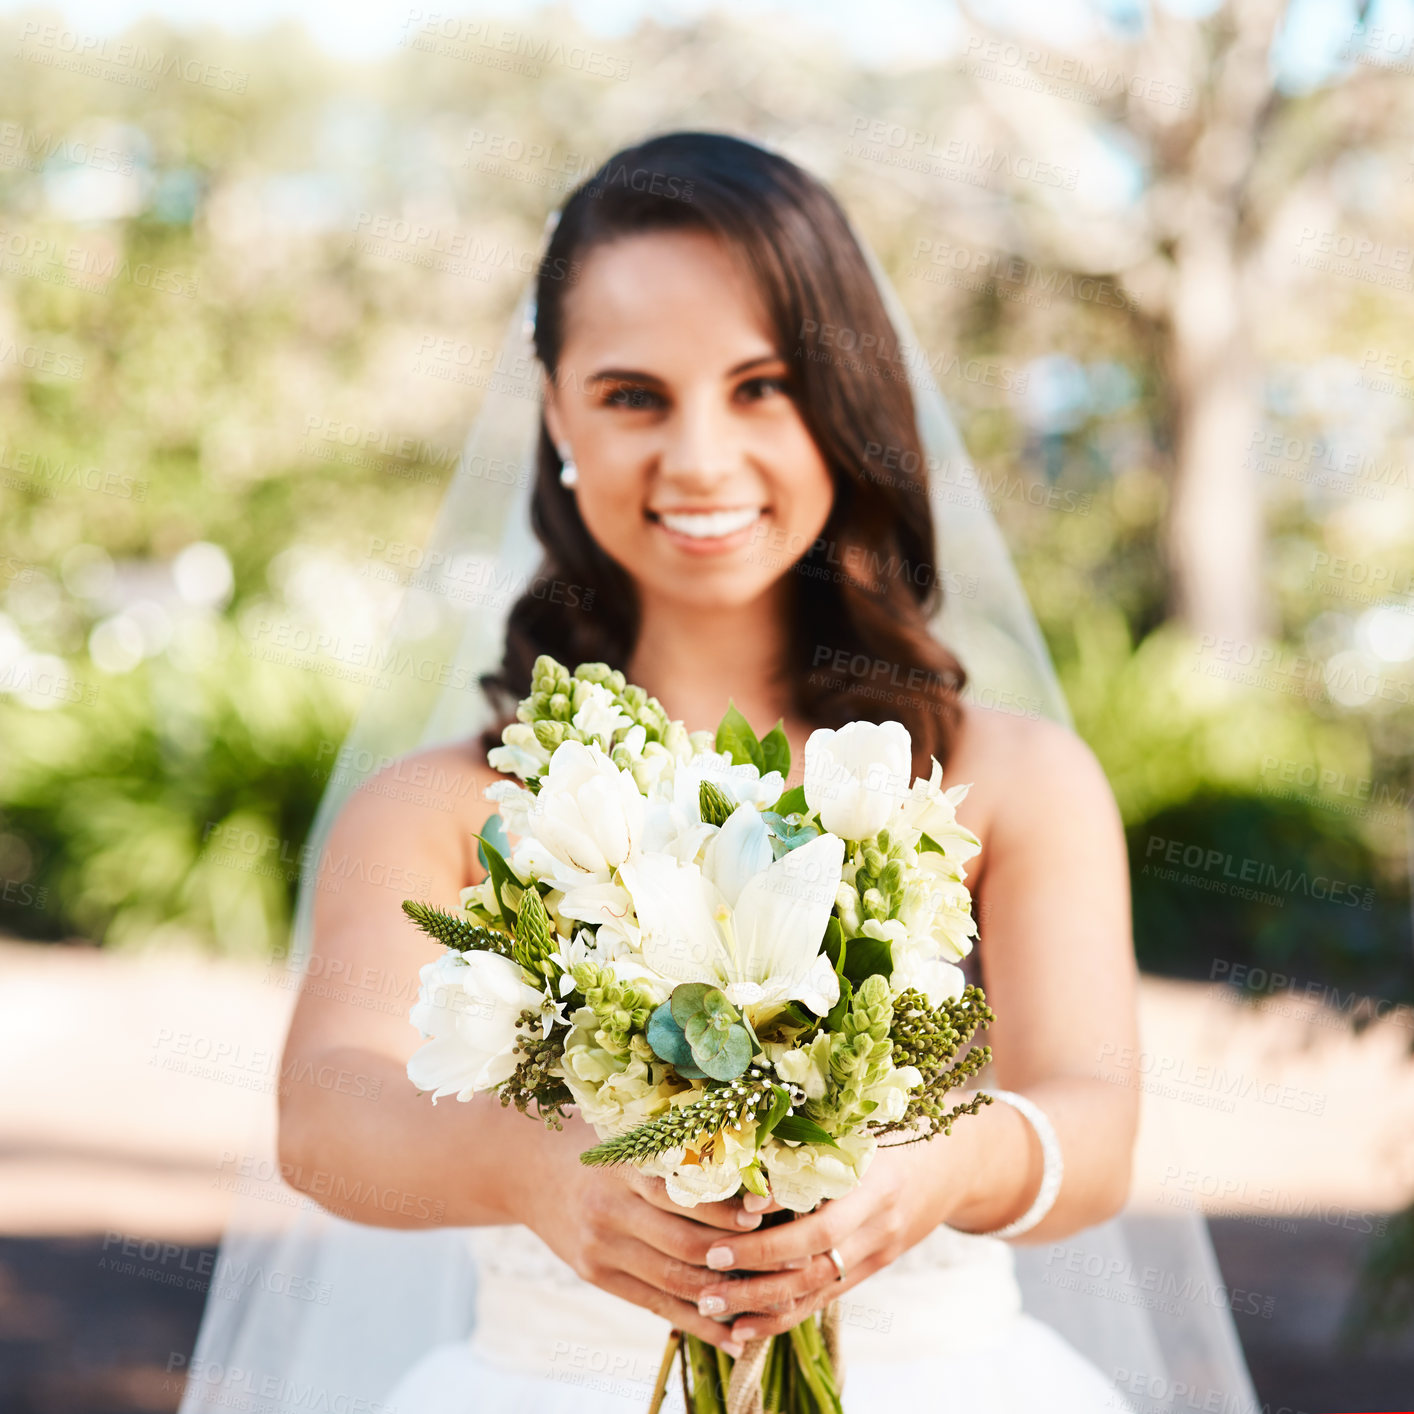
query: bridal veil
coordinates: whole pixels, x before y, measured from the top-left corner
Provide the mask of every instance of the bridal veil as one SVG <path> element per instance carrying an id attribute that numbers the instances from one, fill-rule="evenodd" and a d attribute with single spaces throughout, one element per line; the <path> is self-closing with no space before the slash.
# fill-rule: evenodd
<path id="1" fill-rule="evenodd" d="M 273 1112 L 241 1150 L 228 1153 L 218 1181 L 235 1195 L 194 1352 L 169 1362 L 188 1381 L 181 1414 L 311 1414 L 392 1414 L 386 1397 L 402 1373 L 434 1345 L 469 1334 L 475 1278 L 463 1231 L 444 1228 L 413 1232 L 352 1224 L 284 1184 L 275 1152 Z M 498 350 L 480 350 L 472 370 L 484 388 L 483 403 L 425 545 L 399 557 L 412 571 L 375 662 L 378 674 L 337 757 L 303 857 L 291 951 L 274 982 L 331 988 L 352 1003 L 407 1010 L 413 999 L 370 979 L 309 975 L 315 882 L 332 823 L 351 791 L 411 751 L 476 735 L 492 720 L 478 677 L 500 662 L 507 612 L 526 589 L 538 592 L 539 549 L 528 517 L 540 424 L 539 372 L 533 351 L 534 279 L 531 275 Z M 1258 1409 L 1203 1218 L 1195 1212 L 1154 1217 L 1127 1209 L 1117 1218 L 1064 1241 L 1015 1248 L 1025 1308 L 1067 1338 L 1140 1411 L 1194 1408 L 1241 1414 Z M 854 231 L 891 317 L 914 396 L 936 527 L 936 563 L 946 589 L 932 629 L 968 670 L 969 698 L 1000 709 L 1070 721 L 1049 655 L 981 486 L 892 284 L 858 230 Z M 376 1199 L 391 1211 L 426 1200 L 392 1192 Z M 303 1176 L 314 1193 L 333 1190 L 343 1175 Z M 416 790 L 418 781 L 385 772 L 390 788 Z"/>

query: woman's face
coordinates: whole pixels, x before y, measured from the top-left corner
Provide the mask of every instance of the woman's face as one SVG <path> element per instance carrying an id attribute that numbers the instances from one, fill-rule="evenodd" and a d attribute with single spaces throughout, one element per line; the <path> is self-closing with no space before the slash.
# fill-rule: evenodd
<path id="1" fill-rule="evenodd" d="M 834 501 L 831 475 L 784 383 L 789 371 L 750 278 L 721 243 L 707 233 L 672 231 L 622 237 L 592 251 L 567 297 L 564 338 L 556 386 L 546 389 L 546 424 L 556 446 L 572 455 L 578 469 L 577 504 L 591 536 L 637 582 L 641 594 L 709 607 L 750 603 L 775 583 L 816 542 Z"/>

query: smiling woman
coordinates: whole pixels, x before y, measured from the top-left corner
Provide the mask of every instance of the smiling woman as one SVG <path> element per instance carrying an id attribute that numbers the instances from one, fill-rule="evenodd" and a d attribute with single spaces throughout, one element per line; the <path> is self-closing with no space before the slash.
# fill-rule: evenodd
<path id="1" fill-rule="evenodd" d="M 595 588 L 595 615 L 566 615 L 528 594 L 511 610 L 503 666 L 487 684 L 507 711 L 527 692 L 536 656 L 621 663 L 636 682 L 639 656 L 657 653 L 668 623 L 693 625 L 693 640 L 746 645 L 772 664 L 799 720 L 829 726 L 895 716 L 911 730 L 920 774 L 934 755 L 946 762 L 966 676 L 954 655 L 927 631 L 940 594 L 924 458 L 908 383 L 889 353 L 897 340 L 877 287 L 834 196 L 791 163 L 752 145 L 717 135 L 675 134 L 622 153 L 609 164 L 659 174 L 655 183 L 589 183 L 567 201 L 544 255 L 536 289 L 535 349 L 545 373 L 545 409 L 532 511 L 550 575 Z M 919 690 L 885 707 L 845 665 L 860 654 L 897 665 Z M 720 714 L 713 683 L 704 683 L 704 719 Z M 764 595 L 774 612 L 757 613 Z"/>

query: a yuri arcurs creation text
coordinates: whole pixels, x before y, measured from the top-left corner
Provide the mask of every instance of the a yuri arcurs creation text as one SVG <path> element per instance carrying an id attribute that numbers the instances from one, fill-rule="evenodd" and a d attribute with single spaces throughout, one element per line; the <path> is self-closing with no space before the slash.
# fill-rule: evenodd
<path id="1" fill-rule="evenodd" d="M 912 779 L 910 735 L 901 724 L 856 722 L 808 737 L 803 787 L 784 790 L 790 751 L 780 723 L 761 740 L 733 708 L 712 737 L 669 720 L 658 702 L 601 663 L 568 668 L 541 656 L 529 695 L 488 759 L 509 778 L 487 790 L 499 807 L 479 840 L 486 881 L 463 890 L 457 914 L 408 899 L 403 910 L 448 950 L 425 968 L 411 1019 L 427 1039 L 407 1067 L 418 1089 L 465 1100 L 487 1090 L 556 1126 L 572 1104 L 601 1138 L 582 1158 L 589 1165 L 628 1163 L 664 1179 L 670 1198 L 687 1207 L 752 1191 L 798 1213 L 844 1195 L 861 1180 L 879 1143 L 931 1138 L 990 1097 L 955 1104 L 952 1094 L 991 1059 L 971 1038 L 993 1015 L 958 966 L 976 934 L 964 867 L 981 846 L 954 814 L 968 787 L 943 788 L 936 759 L 930 779 Z M 812 1318 L 773 1342 L 760 1369 L 767 1410 L 841 1409 L 825 1331 Z M 691 1336 L 684 1341 L 695 1414 L 725 1408 L 732 1361 Z"/>

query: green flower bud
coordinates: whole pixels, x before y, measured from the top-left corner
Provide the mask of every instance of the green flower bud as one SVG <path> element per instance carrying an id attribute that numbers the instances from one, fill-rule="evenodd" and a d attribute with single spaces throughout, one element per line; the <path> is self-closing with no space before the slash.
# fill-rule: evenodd
<path id="1" fill-rule="evenodd" d="M 712 783 L 705 780 L 700 783 L 699 792 L 699 800 L 701 815 L 704 823 L 720 826 L 724 824 L 735 808 L 734 804 L 724 792 Z"/>
<path id="2" fill-rule="evenodd" d="M 539 720 L 534 723 L 535 736 L 540 745 L 549 751 L 554 751 L 566 738 L 568 729 L 567 724 L 561 721 Z"/>

